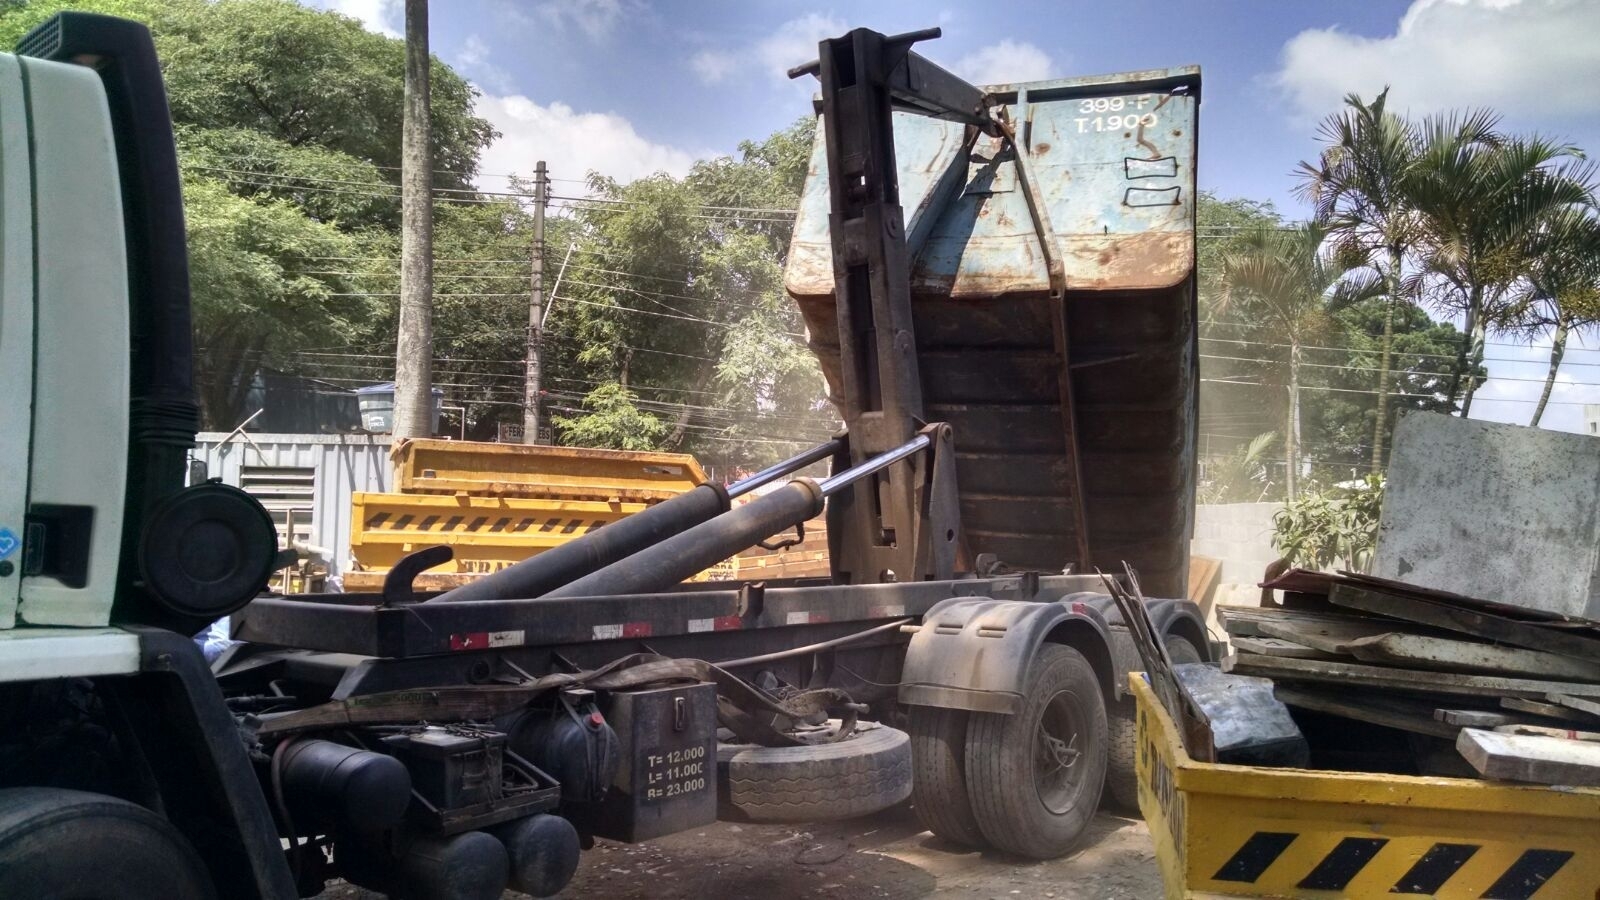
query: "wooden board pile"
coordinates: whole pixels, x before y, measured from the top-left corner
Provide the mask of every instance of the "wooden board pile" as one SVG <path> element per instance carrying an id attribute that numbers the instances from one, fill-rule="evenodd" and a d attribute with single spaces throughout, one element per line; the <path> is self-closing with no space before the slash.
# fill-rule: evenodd
<path id="1" fill-rule="evenodd" d="M 1330 575 L 1296 570 L 1265 586 L 1284 591 L 1283 606 L 1217 608 L 1234 650 L 1223 662 L 1224 671 L 1273 679 L 1277 698 L 1293 709 L 1311 744 L 1312 766 L 1490 778 L 1559 785 L 1600 785 L 1600 623 L 1361 575 Z"/>

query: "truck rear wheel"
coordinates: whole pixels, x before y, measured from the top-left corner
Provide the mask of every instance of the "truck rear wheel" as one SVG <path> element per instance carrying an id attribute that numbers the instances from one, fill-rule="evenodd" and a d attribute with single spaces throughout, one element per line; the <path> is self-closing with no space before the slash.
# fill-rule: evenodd
<path id="1" fill-rule="evenodd" d="M 1140 815 L 1137 796 L 1136 747 L 1137 739 L 1134 702 L 1130 694 L 1108 704 L 1109 754 L 1106 781 L 1106 805 L 1109 810 L 1132 816 Z M 1164 641 L 1169 656 L 1174 664 L 1205 662 L 1203 656 L 1188 639 L 1170 634 Z"/>
<path id="2" fill-rule="evenodd" d="M 919 820 L 929 831 L 946 840 L 972 847 L 982 847 L 986 843 L 973 812 L 969 797 L 965 769 L 965 749 L 970 713 L 963 710 L 916 706 L 911 708 L 909 726 L 913 763 L 913 786 L 912 801 Z"/>
<path id="3" fill-rule="evenodd" d="M 69 897 L 81 900 L 207 900 L 216 894 L 202 861 L 176 828 L 155 813 L 132 803 L 104 795 L 63 789 L 30 787 L 0 790 L 0 897 Z"/>
<path id="4" fill-rule="evenodd" d="M 1045 644 L 1039 650 L 1028 670 L 1022 708 L 1016 714 L 974 713 L 970 715 L 965 754 L 968 793 L 976 820 L 985 839 L 997 849 L 1033 859 L 1057 858 L 1070 850 L 1096 811 L 1105 779 L 1107 724 L 1100 684 L 1091 665 L 1077 650 L 1063 645 Z"/>

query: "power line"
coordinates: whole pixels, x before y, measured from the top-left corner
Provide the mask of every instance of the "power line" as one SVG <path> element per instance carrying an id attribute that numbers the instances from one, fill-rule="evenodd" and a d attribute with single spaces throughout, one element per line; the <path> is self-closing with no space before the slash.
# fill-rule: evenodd
<path id="1" fill-rule="evenodd" d="M 1358 389 L 1324 386 L 1302 385 L 1300 389 L 1305 390 L 1373 395 L 1381 392 L 1369 389 Z M 1287 388 L 1287 385 L 1279 383 L 1224 381 L 1212 378 L 1202 378 L 1201 382 L 1229 384 L 1239 386 Z M 1447 398 L 1440 395 L 1388 391 L 1383 393 L 1389 397 L 1427 399 L 1443 403 Z M 1500 398 L 1484 397 L 1480 395 L 1474 400 L 1483 402 L 1538 403 L 1535 399 Z M 1597 405 L 1597 401 L 1571 401 L 1549 400 L 1548 405 Z"/>
<path id="2" fill-rule="evenodd" d="M 185 170 L 218 174 L 224 181 L 271 189 L 291 189 L 369 197 L 375 199 L 399 199 L 399 186 L 388 182 L 330 178 L 308 175 L 231 168 L 190 163 L 184 165 Z M 685 213 L 693 218 L 722 220 L 733 219 L 774 224 L 787 224 L 796 211 L 773 208 L 724 206 L 704 204 L 690 204 L 686 208 L 710 211 L 711 214 Z M 439 199 L 451 202 L 494 203 L 504 199 L 533 201 L 533 192 L 434 187 L 432 191 Z M 571 208 L 599 211 L 612 207 L 649 206 L 644 201 L 622 200 L 594 197 L 575 197 L 551 194 L 548 199 L 579 205 Z M 365 191 L 348 190 L 348 188 L 369 188 Z M 319 185 L 336 185 L 340 187 L 323 187 Z M 761 214 L 757 218 L 746 214 Z M 772 218 L 779 214 L 786 218 Z"/>
<path id="3" fill-rule="evenodd" d="M 1230 321 L 1211 321 L 1209 325 L 1241 328 L 1253 330 L 1273 330 L 1272 326 L 1261 323 Z M 1484 343 L 1489 346 L 1520 347 L 1530 347 L 1525 343 L 1486 340 Z M 1594 349 L 1578 347 L 1569 347 L 1567 352 L 1600 352 Z M 1351 348 L 1306 347 L 1302 349 L 1323 349 L 1350 350 Z M 1464 340 L 1471 336 L 1461 334 Z M 1280 343 L 1273 346 L 1287 346 Z M 1201 338 L 1205 339 L 1222 340 L 1213 338 Z"/>
<path id="4" fill-rule="evenodd" d="M 1368 372 L 1382 372 L 1381 367 L 1375 367 L 1307 362 L 1300 362 L 1300 366 L 1306 367 Z M 1502 376 L 1490 374 L 1482 377 L 1479 381 L 1505 381 L 1545 384 L 1546 378 L 1523 378 L 1511 376 Z M 1284 363 L 1255 358 L 1223 356 L 1201 354 L 1202 359 L 1261 363 L 1267 362 Z M 1396 376 L 1416 376 L 1423 375 L 1441 378 L 1448 377 L 1449 373 L 1419 373 L 1404 369 L 1391 368 L 1389 371 Z M 1565 382 L 1571 386 L 1600 387 L 1600 382 Z"/>

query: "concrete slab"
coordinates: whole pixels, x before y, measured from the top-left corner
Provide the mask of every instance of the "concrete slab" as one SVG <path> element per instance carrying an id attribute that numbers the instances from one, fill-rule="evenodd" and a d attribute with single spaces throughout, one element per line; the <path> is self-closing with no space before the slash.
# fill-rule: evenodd
<path id="1" fill-rule="evenodd" d="M 1396 426 L 1372 574 L 1424 586 L 1563 614 L 1600 619 L 1600 440 L 1589 436 L 1415 412 L 1404 414 Z"/>

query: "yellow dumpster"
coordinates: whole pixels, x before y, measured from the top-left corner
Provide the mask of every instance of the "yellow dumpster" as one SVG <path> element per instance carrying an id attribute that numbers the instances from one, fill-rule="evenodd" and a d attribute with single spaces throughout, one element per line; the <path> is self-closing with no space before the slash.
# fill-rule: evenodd
<path id="1" fill-rule="evenodd" d="M 412 583 L 419 590 L 445 590 L 514 564 L 705 483 L 706 475 L 693 455 L 440 440 L 399 441 L 392 449 L 397 493 L 353 493 L 350 551 L 356 566 L 342 576 L 345 591 L 379 591 L 389 570 L 407 554 L 431 546 L 450 545 L 454 559 L 422 574 Z M 731 565 L 704 572 L 700 579 L 733 578 Z"/>
<path id="2" fill-rule="evenodd" d="M 491 573 L 646 508 L 643 502 L 614 502 L 358 492 L 352 495 L 352 520 L 359 525 L 352 531 L 351 552 L 366 570 L 388 570 L 409 552 L 446 543 L 454 549 L 454 560 L 434 571 L 478 575 Z"/>
<path id="3" fill-rule="evenodd" d="M 1137 706 L 1137 761 L 1139 803 L 1152 835 L 1168 898 L 1257 897 L 1416 897 L 1545 900 L 1600 897 L 1600 789 L 1532 786 L 1464 779 L 1254 767 L 1201 763 L 1186 755 L 1178 729 L 1140 673 L 1130 677 Z"/>
<path id="4" fill-rule="evenodd" d="M 395 464 L 395 487 L 401 494 L 446 494 L 465 493 L 477 496 L 503 496 L 652 503 L 666 500 L 706 482 L 705 473 L 692 455 L 683 454 L 532 445 L 419 439 L 398 442 L 390 452 Z"/>

